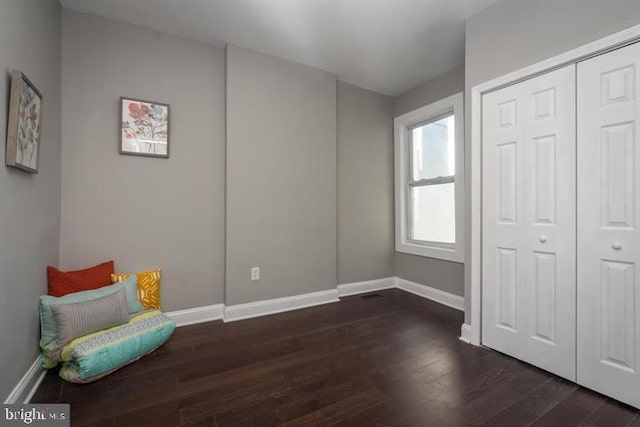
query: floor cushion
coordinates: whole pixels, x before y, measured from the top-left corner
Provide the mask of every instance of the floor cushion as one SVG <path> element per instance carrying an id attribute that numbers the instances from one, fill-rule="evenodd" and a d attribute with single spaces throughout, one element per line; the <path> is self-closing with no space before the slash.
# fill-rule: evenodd
<path id="1" fill-rule="evenodd" d="M 67 381 L 77 383 L 86 383 L 94 381 L 152 352 L 167 341 L 175 329 L 175 322 L 158 310 L 149 310 L 132 317 L 128 323 L 81 337 L 73 340 L 59 352 L 63 363 L 59 373 L 60 377 Z M 45 359 L 45 367 L 51 367 Z"/>

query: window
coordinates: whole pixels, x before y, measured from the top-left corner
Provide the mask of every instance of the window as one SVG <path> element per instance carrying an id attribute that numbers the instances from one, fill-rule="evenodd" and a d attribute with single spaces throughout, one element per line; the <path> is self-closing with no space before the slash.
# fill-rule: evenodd
<path id="1" fill-rule="evenodd" d="M 460 262 L 464 262 L 464 208 L 462 204 L 464 195 L 464 180 L 462 94 L 460 93 L 401 116 L 395 118 L 396 208 L 396 251 Z"/>

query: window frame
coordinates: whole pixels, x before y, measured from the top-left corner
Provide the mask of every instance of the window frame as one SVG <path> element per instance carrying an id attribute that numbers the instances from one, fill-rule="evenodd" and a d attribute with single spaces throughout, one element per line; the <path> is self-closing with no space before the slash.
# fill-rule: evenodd
<path id="1" fill-rule="evenodd" d="M 465 192 L 464 173 L 464 126 L 463 93 L 460 92 L 402 115 L 394 118 L 395 198 L 395 250 L 398 252 L 462 263 L 465 261 L 465 235 L 464 196 Z M 455 173 L 453 180 L 455 187 L 455 243 L 420 241 L 410 239 L 409 233 L 412 222 L 411 215 L 411 191 L 413 187 L 428 185 L 428 181 L 435 181 L 431 184 L 443 184 L 451 181 L 451 177 L 427 179 L 421 184 L 416 185 L 417 181 L 413 181 L 411 158 L 411 146 L 412 142 L 411 133 L 415 127 L 427 125 L 452 113 L 454 117 L 455 149 Z"/>

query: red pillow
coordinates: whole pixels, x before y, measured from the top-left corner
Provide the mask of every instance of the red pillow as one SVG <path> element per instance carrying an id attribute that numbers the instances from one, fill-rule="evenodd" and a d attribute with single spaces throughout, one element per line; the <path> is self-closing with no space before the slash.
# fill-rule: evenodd
<path id="1" fill-rule="evenodd" d="M 71 293 L 80 291 L 96 289 L 104 286 L 111 285 L 111 276 L 114 272 L 114 261 L 110 261 L 82 270 L 63 272 L 52 266 L 47 266 L 48 290 L 48 294 L 52 296 L 59 297 Z"/>

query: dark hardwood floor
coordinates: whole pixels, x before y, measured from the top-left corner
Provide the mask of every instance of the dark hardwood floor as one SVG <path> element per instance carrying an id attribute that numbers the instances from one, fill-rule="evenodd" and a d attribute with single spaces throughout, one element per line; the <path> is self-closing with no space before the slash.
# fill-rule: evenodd
<path id="1" fill-rule="evenodd" d="M 234 323 L 212 322 L 178 329 L 167 344 L 150 355 L 95 383 L 84 385 L 65 383 L 53 371 L 48 373 L 32 401 L 39 403 L 67 402 L 71 404 L 72 426 L 326 426 L 464 426 L 479 425 L 500 426 L 640 426 L 638 411 L 528 365 L 490 350 L 464 344 L 457 339 L 463 318 L 462 313 L 398 290 L 388 290 L 373 298 L 349 297 L 338 303 Z"/>

